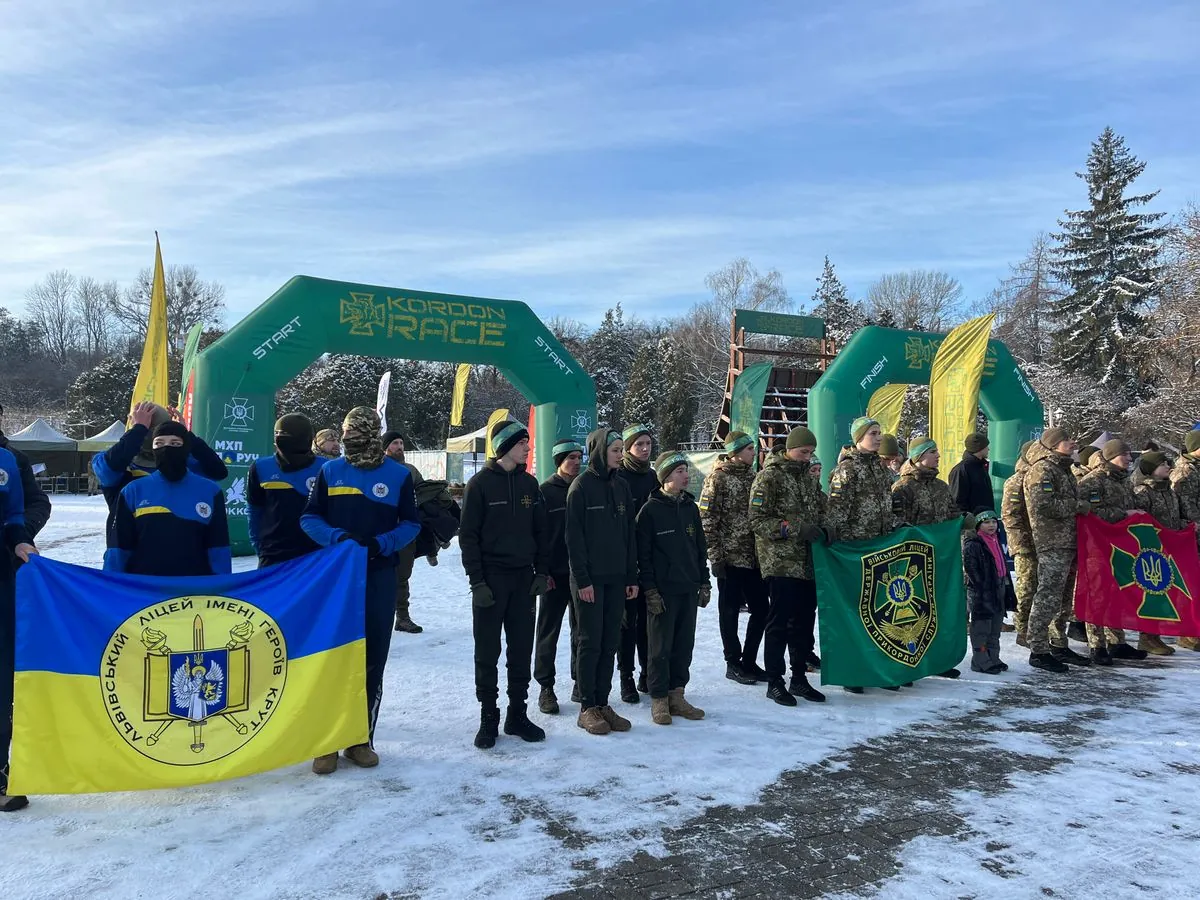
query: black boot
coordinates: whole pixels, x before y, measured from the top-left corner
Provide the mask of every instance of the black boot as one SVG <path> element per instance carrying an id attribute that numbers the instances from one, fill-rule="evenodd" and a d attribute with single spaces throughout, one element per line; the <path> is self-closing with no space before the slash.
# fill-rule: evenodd
<path id="1" fill-rule="evenodd" d="M 475 747 L 481 749 L 489 749 L 494 747 L 499 732 L 500 714 L 497 706 L 482 706 L 481 711 L 481 724 L 474 740 Z"/>
<path id="2" fill-rule="evenodd" d="M 794 674 L 788 687 L 790 693 L 796 697 L 811 702 L 825 702 L 826 698 L 824 694 L 810 685 L 806 677 Z"/>
<path id="3" fill-rule="evenodd" d="M 741 670 L 747 675 L 755 679 L 759 682 L 766 682 L 770 680 L 766 672 L 753 661 L 748 663 L 743 660 L 740 666 Z"/>
<path id="4" fill-rule="evenodd" d="M 893 692 L 899 692 L 900 688 L 899 686 L 883 686 L 882 689 Z"/>
<path id="5" fill-rule="evenodd" d="M 1068 667 L 1058 660 L 1050 653 L 1031 653 L 1029 659 L 1029 663 L 1031 667 L 1041 669 L 1049 672 L 1062 674 L 1068 671 Z"/>
<path id="6" fill-rule="evenodd" d="M 510 705 L 505 716 L 504 729 L 505 734 L 519 737 L 526 742 L 540 742 L 545 740 L 546 735 L 544 730 L 529 720 L 525 706 L 514 706 Z"/>
<path id="7" fill-rule="evenodd" d="M 543 686 L 540 691 L 538 703 L 539 709 L 543 714 L 552 715 L 558 714 L 560 710 L 558 699 L 552 687 L 550 686 Z"/>
<path id="8" fill-rule="evenodd" d="M 1083 622 L 1073 621 L 1068 625 L 1067 632 L 1068 640 L 1073 640 L 1080 643 L 1087 644 L 1087 638 L 1086 627 Z"/>
<path id="9" fill-rule="evenodd" d="M 1087 656 L 1079 654 L 1067 647 L 1052 647 L 1050 652 L 1053 657 L 1061 663 L 1074 665 L 1087 666 L 1091 665 L 1091 659 Z"/>
<path id="10" fill-rule="evenodd" d="M 28 807 L 29 802 L 26 796 L 22 795 L 10 795 L 0 792 L 0 812 L 14 812 Z"/>
<path id="11" fill-rule="evenodd" d="M 631 704 L 638 704 L 640 701 L 640 696 L 635 683 L 632 673 L 622 673 L 620 682 L 621 692 L 621 701 Z"/>
<path id="12" fill-rule="evenodd" d="M 570 697 L 570 702 L 577 704 L 582 704 L 582 698 L 579 691 L 579 687 L 577 681 L 573 685 L 572 691 Z"/>
<path id="13" fill-rule="evenodd" d="M 743 685 L 753 685 L 758 683 L 757 679 L 744 671 L 738 663 L 727 663 L 725 678 Z"/>
<path id="14" fill-rule="evenodd" d="M 1128 660 L 1139 661 L 1144 660 L 1148 657 L 1148 652 L 1134 647 L 1124 642 L 1120 642 L 1115 644 L 1108 648 L 1111 659 L 1116 660 Z"/>
<path id="15" fill-rule="evenodd" d="M 397 617 L 394 628 L 395 632 L 400 632 L 414 634 L 419 634 L 423 632 L 423 627 L 418 625 L 407 616 L 402 617 Z"/>
<path id="16" fill-rule="evenodd" d="M 821 661 L 819 656 L 814 652 L 810 651 L 807 656 L 806 665 L 809 672 L 821 670 Z"/>
<path id="17" fill-rule="evenodd" d="M 649 691 L 647 684 L 647 674 L 645 670 L 642 670 L 637 680 L 636 687 L 639 693 L 648 695 Z"/>
<path id="18" fill-rule="evenodd" d="M 845 692 L 858 695 L 862 695 L 864 692 L 864 688 L 859 686 L 844 686 L 843 689 Z"/>
<path id="19" fill-rule="evenodd" d="M 1112 659 L 1108 647 L 1097 647 L 1091 649 L 1090 653 L 1092 662 L 1097 665 L 1102 666 L 1112 666 Z"/>
<path id="20" fill-rule="evenodd" d="M 784 706 L 793 707 L 797 705 L 797 699 L 787 690 L 781 677 L 769 679 L 766 695 L 768 699 L 771 699 L 778 704 Z"/>
<path id="21" fill-rule="evenodd" d="M 950 679 L 956 679 L 961 676 L 961 672 L 956 668 L 952 668 L 942 673 L 938 673 L 935 677 L 938 677 Z"/>

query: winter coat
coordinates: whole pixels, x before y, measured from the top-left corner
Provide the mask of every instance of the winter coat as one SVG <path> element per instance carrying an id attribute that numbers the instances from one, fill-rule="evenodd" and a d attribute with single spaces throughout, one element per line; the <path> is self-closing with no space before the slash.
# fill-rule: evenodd
<path id="1" fill-rule="evenodd" d="M 755 474 L 751 466 L 734 459 L 724 459 L 705 480 L 699 503 L 710 562 L 714 565 L 726 565 L 750 569 L 758 567 L 755 545 L 755 539 L 750 520 L 750 496 Z"/>
<path id="2" fill-rule="evenodd" d="M 462 510 L 450 494 L 448 482 L 441 480 L 426 480 L 417 473 L 415 481 L 415 500 L 421 525 L 421 530 L 414 544 L 416 556 L 429 556 L 435 554 L 455 537 L 459 529 Z"/>
<path id="3" fill-rule="evenodd" d="M 1166 529 L 1179 530 L 1186 526 L 1181 499 L 1172 489 L 1169 479 L 1156 480 L 1152 479 L 1143 479 L 1134 486 L 1134 494 L 1137 508 L 1144 510 L 1152 516 Z"/>
<path id="4" fill-rule="evenodd" d="M 464 569 L 471 585 L 485 583 L 487 571 L 493 569 L 516 570 L 533 570 L 538 574 L 548 574 L 550 544 L 544 503 L 537 480 L 522 467 L 507 471 L 494 460 L 469 480 L 464 492 L 459 534 L 459 543 Z"/>
<path id="5" fill-rule="evenodd" d="M 1092 512 L 1107 522 L 1116 523 L 1128 517 L 1128 511 L 1138 506 L 1133 490 L 1128 470 L 1118 468 L 1104 460 L 1087 475 L 1079 484 L 1079 496 L 1090 503 Z"/>
<path id="6" fill-rule="evenodd" d="M 546 512 L 549 532 L 550 554 L 549 573 L 555 577 L 556 582 L 561 578 L 565 586 L 570 571 L 566 537 L 567 513 L 567 495 L 571 483 L 556 473 L 540 486 L 546 506 Z"/>
<path id="7" fill-rule="evenodd" d="M 811 580 L 815 578 L 810 543 L 797 535 L 801 525 L 824 526 L 827 516 L 827 501 L 818 481 L 810 475 L 810 463 L 793 461 L 783 454 L 771 456 L 766 465 L 753 482 L 749 510 L 749 520 L 754 532 L 757 556 L 764 577 L 785 577 Z M 782 527 L 787 523 L 787 535 Z"/>
<path id="8" fill-rule="evenodd" d="M 1171 488 L 1180 500 L 1185 521 L 1200 524 L 1200 460 L 1188 454 L 1179 457 L 1173 466 L 1170 477 Z"/>
<path id="9" fill-rule="evenodd" d="M 989 618 L 1002 617 L 1005 612 L 1005 580 L 998 571 L 994 557 L 984 540 L 976 533 L 965 537 L 962 550 L 968 609 L 972 618 Z"/>
<path id="10" fill-rule="evenodd" d="M 47 522 L 51 513 L 51 501 L 38 484 L 27 456 L 20 450 L 10 445 L 8 436 L 0 431 L 0 449 L 7 449 L 13 456 L 17 465 L 23 490 L 25 526 L 30 536 L 35 538 Z"/>
<path id="11" fill-rule="evenodd" d="M 834 528 L 836 540 L 853 540 L 868 539 L 888 534 L 895 530 L 900 523 L 893 512 L 891 490 L 893 482 L 892 474 L 884 467 L 877 453 L 855 449 L 846 452 L 837 465 L 830 479 L 830 489 L 826 524 Z"/>
<path id="12" fill-rule="evenodd" d="M 955 503 L 949 487 L 937 477 L 938 470 L 916 465 L 910 461 L 903 465 L 899 479 L 891 488 L 893 512 L 900 521 L 916 526 L 935 524 L 959 517 L 963 512 Z"/>
<path id="13" fill-rule="evenodd" d="M 633 499 L 634 515 L 638 512 L 647 501 L 653 492 L 659 489 L 659 482 L 653 466 L 648 463 L 644 464 L 630 457 L 627 452 L 616 472 L 617 477 L 623 480 L 628 487 Z"/>
<path id="14" fill-rule="evenodd" d="M 706 544 L 699 510 L 691 494 L 684 492 L 678 497 L 673 497 L 661 490 L 655 490 L 636 517 L 638 569 L 638 581 L 642 592 L 654 588 L 662 595 L 690 594 L 709 581 Z"/>
<path id="15" fill-rule="evenodd" d="M 1030 449 L 1030 465 L 1023 481 L 1023 491 L 1035 549 L 1039 553 L 1049 550 L 1076 551 L 1076 515 L 1080 512 L 1078 485 L 1071 471 L 1072 463 L 1071 457 L 1061 455 L 1037 443 Z"/>
<path id="16" fill-rule="evenodd" d="M 1021 456 L 1016 465 L 1014 474 L 1005 481 L 1001 507 L 1001 520 L 1004 526 L 1009 550 L 1012 554 L 1034 554 L 1034 542 L 1023 489 L 1023 481 L 1030 464 Z"/>
<path id="17" fill-rule="evenodd" d="M 567 494 L 567 516 L 566 537 L 572 583 L 579 588 L 599 584 L 637 586 L 636 508 L 627 481 L 606 467 L 608 429 L 597 429 L 587 438 L 588 464 L 571 485 Z"/>
<path id="18" fill-rule="evenodd" d="M 995 502 L 988 461 L 979 459 L 969 452 L 964 452 L 962 460 L 952 468 L 949 474 L 949 491 L 959 509 L 966 513 L 975 514 L 985 509 L 995 511 Z"/>

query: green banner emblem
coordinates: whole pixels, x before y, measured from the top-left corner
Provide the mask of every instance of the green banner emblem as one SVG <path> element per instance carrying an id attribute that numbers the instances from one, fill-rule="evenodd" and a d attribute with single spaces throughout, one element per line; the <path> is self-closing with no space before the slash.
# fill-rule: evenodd
<path id="1" fill-rule="evenodd" d="M 911 540 L 863 558 L 863 575 L 859 614 L 866 631 L 876 646 L 894 660 L 912 668 L 919 663 L 936 636 L 938 625 L 937 607 L 932 601 L 935 589 L 934 569 L 935 563 L 933 546 L 927 542 Z"/>

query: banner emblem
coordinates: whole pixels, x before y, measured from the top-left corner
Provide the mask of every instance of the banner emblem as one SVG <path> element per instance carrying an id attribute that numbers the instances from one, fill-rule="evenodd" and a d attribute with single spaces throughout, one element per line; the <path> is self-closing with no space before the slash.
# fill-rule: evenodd
<path id="1" fill-rule="evenodd" d="M 1114 578 L 1118 587 L 1122 589 L 1137 586 L 1143 594 L 1137 617 L 1160 621 L 1179 622 L 1181 617 L 1170 593 L 1173 589 L 1190 601 L 1191 595 L 1173 558 L 1164 554 L 1158 531 L 1153 525 L 1135 524 L 1128 527 L 1129 534 L 1139 542 L 1136 556 L 1113 545 L 1111 560 Z"/>
<path id="2" fill-rule="evenodd" d="M 863 625 L 873 642 L 893 660 L 909 667 L 917 666 L 936 637 L 938 628 L 937 606 L 931 600 L 934 596 L 935 570 L 934 546 L 922 541 L 910 540 L 864 557 L 862 562 L 863 578 L 859 607 L 859 615 Z"/>

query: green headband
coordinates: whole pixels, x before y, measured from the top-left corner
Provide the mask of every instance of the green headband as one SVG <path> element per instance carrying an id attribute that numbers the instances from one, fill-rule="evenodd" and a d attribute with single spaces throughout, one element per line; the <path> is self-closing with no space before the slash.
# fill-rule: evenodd
<path id="1" fill-rule="evenodd" d="M 652 434 L 652 427 L 647 424 L 636 424 L 626 428 L 620 436 L 626 442 L 630 442 L 636 437 L 642 434 Z"/>
<path id="2" fill-rule="evenodd" d="M 909 452 L 909 460 L 915 462 L 925 453 L 933 449 L 937 449 L 936 442 L 931 439 L 927 439 L 914 445 Z"/>
<path id="3" fill-rule="evenodd" d="M 880 425 L 876 419 L 866 416 L 862 416 L 853 421 L 850 428 L 850 436 L 855 445 L 870 427 Z"/>
<path id="4" fill-rule="evenodd" d="M 656 472 L 661 482 L 671 471 L 681 465 L 688 465 L 689 461 L 687 456 L 680 452 L 676 452 L 666 459 L 660 460 L 655 466 Z"/>
<path id="5" fill-rule="evenodd" d="M 617 441 L 623 440 L 621 433 L 611 429 L 607 434 L 605 442 L 606 448 L 610 446 Z"/>
<path id="6" fill-rule="evenodd" d="M 584 448 L 578 443 L 572 440 L 565 440 L 556 443 L 553 447 L 551 455 L 556 457 L 562 454 L 568 454 L 574 452 L 578 452 L 582 453 Z"/>
<path id="7" fill-rule="evenodd" d="M 755 443 L 750 436 L 742 434 L 742 436 L 725 445 L 726 451 L 730 455 L 738 453 L 742 449 Z"/>
<path id="8" fill-rule="evenodd" d="M 501 456 L 499 449 L 516 434 L 523 432 L 527 433 L 527 429 L 518 422 L 509 422 L 506 426 L 494 435 L 491 440 L 491 446 L 493 454 L 497 456 Z"/>

